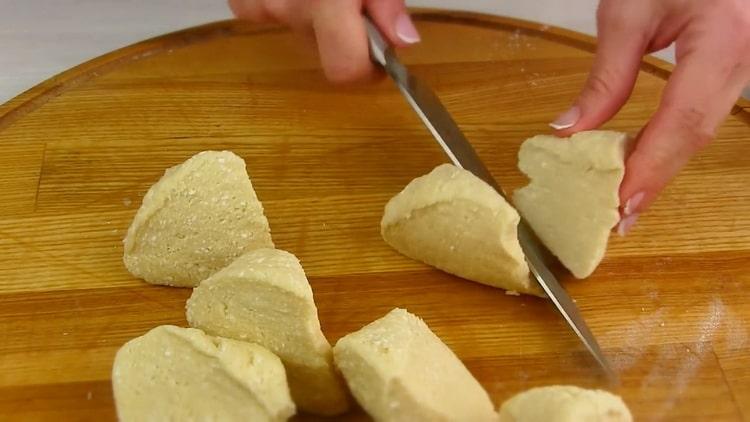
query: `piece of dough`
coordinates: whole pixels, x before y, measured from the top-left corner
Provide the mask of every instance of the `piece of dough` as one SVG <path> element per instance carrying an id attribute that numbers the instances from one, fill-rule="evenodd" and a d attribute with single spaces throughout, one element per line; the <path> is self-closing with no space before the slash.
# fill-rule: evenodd
<path id="1" fill-rule="evenodd" d="M 367 413 L 377 421 L 401 421 L 408 422 L 431 421 L 495 421 L 497 417 L 494 407 L 487 393 L 454 353 L 435 335 L 421 319 L 398 307 L 383 317 L 340 339 L 334 347 L 334 357 L 354 396 Z"/>
<path id="2" fill-rule="evenodd" d="M 621 398 L 608 392 L 600 390 L 588 390 L 573 386 L 547 386 L 527 390 L 512 397 L 503 403 L 499 412 L 500 422 L 628 422 L 632 421 L 631 413 Z"/>
<path id="3" fill-rule="evenodd" d="M 295 256 L 287 252 L 274 249 L 259 249 L 244 254 L 227 267 L 202 282 L 194 291 L 187 303 L 187 318 L 191 326 L 202 329 L 210 334 L 258 343 L 278 355 L 285 365 L 292 397 L 299 408 L 311 413 L 326 415 L 340 414 L 348 409 L 348 393 L 345 385 L 333 364 L 331 347 L 321 331 L 312 291 L 303 269 Z"/>
<path id="4" fill-rule="evenodd" d="M 254 344 L 209 336 L 197 329 L 168 326 L 160 326 L 125 344 L 117 353 L 113 365 L 112 380 L 118 418 L 121 422 L 178 421 L 285 421 L 295 413 L 295 406 L 291 399 L 283 366 L 279 358 L 264 348 Z"/>
<path id="5" fill-rule="evenodd" d="M 541 240 L 577 278 L 584 278 L 590 275 L 601 261 L 605 253 L 610 231 L 619 221 L 619 203 L 618 190 L 624 174 L 625 151 L 628 138 L 626 134 L 612 131 L 591 131 L 578 133 L 567 139 L 544 135 L 531 138 L 522 143 L 519 154 L 519 169 L 530 178 L 530 184 L 514 192 L 514 204 Z"/>
<path id="6" fill-rule="evenodd" d="M 381 232 L 385 241 L 402 254 L 458 276 L 484 284 L 519 292 L 542 295 L 541 290 L 529 277 L 529 270 L 517 238 L 518 213 L 489 185 L 469 172 L 449 164 L 444 164 L 437 167 L 428 174 L 415 179 L 387 203 L 381 223 Z"/>
<path id="7" fill-rule="evenodd" d="M 124 240 L 124 261 L 127 268 L 133 275 L 151 283 L 178 286 L 194 286 L 228 264 L 244 252 L 263 247 L 273 247 L 268 222 L 247 174 L 244 161 L 236 155 L 227 151 L 205 151 L 194 156 L 183 163 L 167 170 L 164 175 L 146 194 Z"/>

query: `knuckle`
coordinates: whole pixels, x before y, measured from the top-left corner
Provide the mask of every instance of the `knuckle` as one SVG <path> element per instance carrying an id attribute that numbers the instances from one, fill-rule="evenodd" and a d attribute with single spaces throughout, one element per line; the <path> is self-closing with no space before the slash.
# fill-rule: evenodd
<path id="1" fill-rule="evenodd" d="M 665 109 L 665 111 L 672 121 L 672 125 L 678 129 L 678 133 L 684 138 L 680 140 L 692 150 L 697 150 L 702 148 L 709 144 L 715 135 L 715 130 L 707 125 L 707 116 L 706 112 L 695 107 L 689 107 L 669 105 Z"/>
<path id="2" fill-rule="evenodd" d="M 620 14 L 620 5 L 618 1 L 606 0 L 602 0 L 599 4 L 596 14 L 597 20 L 600 22 L 611 22 L 617 19 Z"/>
<path id="3" fill-rule="evenodd" d="M 617 96 L 612 82 L 617 76 L 612 71 L 605 69 L 600 69 L 590 74 L 586 83 L 586 87 L 587 95 L 607 98 L 611 98 Z"/>
<path id="4" fill-rule="evenodd" d="M 264 10 L 265 14 L 269 16 L 275 20 L 281 22 L 286 22 L 289 15 L 290 10 L 290 6 L 288 1 L 284 0 L 267 0 L 262 2 L 262 6 Z"/>
<path id="5" fill-rule="evenodd" d="M 262 0 L 229 0 L 229 7 L 237 18 L 254 22 L 263 22 L 267 20 L 267 16 L 264 12 L 264 8 Z"/>

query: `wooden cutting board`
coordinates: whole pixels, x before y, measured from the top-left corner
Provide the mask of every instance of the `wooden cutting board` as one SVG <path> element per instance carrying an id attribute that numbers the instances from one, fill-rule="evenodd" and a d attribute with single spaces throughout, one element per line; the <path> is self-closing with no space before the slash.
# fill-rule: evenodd
<path id="1" fill-rule="evenodd" d="M 399 306 L 418 314 L 454 350 L 498 403 L 520 390 L 547 384 L 603 385 L 582 347 L 547 301 L 529 297 L 516 297 L 436 271 L 397 254 L 380 239 L 379 222 L 384 204 L 409 181 L 447 160 L 389 80 L 348 88 L 333 87 L 324 81 L 312 46 L 283 29 L 221 22 L 145 41 L 88 62 L 34 88 L 0 108 L 0 419 L 103 420 L 115 418 L 109 378 L 113 355 L 124 342 L 160 324 L 185 325 L 184 304 L 191 290 L 151 286 L 131 277 L 123 266 L 121 240 L 148 187 L 168 168 L 203 150 L 230 149 L 243 157 L 268 215 L 276 244 L 300 257 L 312 284 L 324 331 L 331 342 Z M 750 114 L 738 105 L 719 132 L 717 140 L 689 164 L 627 238 L 612 237 L 607 257 L 593 276 L 580 282 L 562 271 L 561 277 L 623 380 L 615 392 L 623 396 L 639 420 L 739 420 L 750 417 Z M 550 132 L 546 124 L 573 101 L 592 61 L 592 38 L 536 24 L 478 15 L 421 11 L 415 17 L 424 42 L 403 54 L 404 62 L 433 86 L 501 183 L 511 189 L 525 184 L 515 165 L 518 146 L 528 136 Z M 636 133 L 655 108 L 669 70 L 663 62 L 646 60 L 629 104 L 605 127 Z"/>

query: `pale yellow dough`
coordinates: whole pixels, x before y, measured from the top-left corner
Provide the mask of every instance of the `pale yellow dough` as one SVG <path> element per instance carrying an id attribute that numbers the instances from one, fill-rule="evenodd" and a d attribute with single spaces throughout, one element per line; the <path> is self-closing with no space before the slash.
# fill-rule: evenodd
<path id="1" fill-rule="evenodd" d="M 402 254 L 463 278 L 484 284 L 509 290 L 538 295 L 542 295 L 541 290 L 529 277 L 529 269 L 518 241 L 517 228 L 520 218 L 515 209 L 489 185 L 469 172 L 449 164 L 445 164 L 437 167 L 427 175 L 416 178 L 387 203 L 381 223 L 381 233 L 386 242 Z"/>
<path id="2" fill-rule="evenodd" d="M 428 327 L 421 319 L 402 309 L 394 309 L 385 316 L 340 339 L 334 347 L 335 362 L 341 370 L 354 396 L 365 411 L 377 421 L 389 422 L 496 421 L 497 415 L 488 394 L 457 357 Z"/>
<path id="3" fill-rule="evenodd" d="M 631 413 L 621 398 L 608 392 L 600 390 L 589 390 L 571 386 L 548 386 L 527 390 L 512 397 L 502 404 L 499 414 L 501 422 L 632 422 Z"/>
<path id="4" fill-rule="evenodd" d="M 228 264 L 244 252 L 263 247 L 273 247 L 268 222 L 263 212 L 263 208 L 254 191 L 242 159 L 231 152 L 204 151 L 194 156 L 183 163 L 167 170 L 162 178 L 148 190 L 124 240 L 124 263 L 132 274 L 151 283 L 178 286 L 194 286 Z"/>
<path id="5" fill-rule="evenodd" d="M 603 259 L 611 229 L 619 222 L 619 203 L 618 190 L 624 174 L 625 151 L 628 139 L 627 134 L 610 131 L 590 131 L 578 133 L 567 139 L 541 135 L 528 139 L 522 144 L 519 154 L 519 169 L 530 178 L 530 184 L 514 192 L 513 201 L 518 210 L 541 240 L 578 279 L 588 277 Z"/>
<path id="6" fill-rule="evenodd" d="M 295 413 L 295 406 L 291 399 L 283 366 L 278 357 L 258 345 L 209 336 L 197 329 L 168 326 L 160 326 L 128 342 L 118 351 L 113 364 L 112 382 L 118 418 L 122 422 L 193 421 L 285 421 Z"/>
<path id="7" fill-rule="evenodd" d="M 348 393 L 345 385 L 333 364 L 331 347 L 321 331 L 312 291 L 301 265 L 295 256 L 287 252 L 274 249 L 259 249 L 244 254 L 225 268 L 204 281 L 194 291 L 187 303 L 187 318 L 191 326 L 202 329 L 209 334 L 255 342 L 267 348 L 279 356 L 285 365 L 292 396 L 298 407 L 307 412 L 324 415 L 333 415 L 345 412 L 348 408 Z"/>

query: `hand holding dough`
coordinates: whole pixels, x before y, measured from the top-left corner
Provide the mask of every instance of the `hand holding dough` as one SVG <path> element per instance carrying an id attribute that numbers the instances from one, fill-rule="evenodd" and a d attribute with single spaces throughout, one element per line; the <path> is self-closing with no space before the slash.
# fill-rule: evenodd
<path id="1" fill-rule="evenodd" d="M 194 291 L 187 303 L 187 318 L 191 326 L 202 329 L 210 334 L 258 343 L 278 355 L 285 365 L 292 396 L 295 402 L 302 410 L 323 415 L 333 415 L 345 412 L 348 408 L 348 395 L 344 382 L 334 367 L 331 348 L 321 330 L 311 288 L 299 261 L 290 253 L 274 249 L 257 249 L 243 255 L 226 267 L 201 283 Z"/>
<path id="2" fill-rule="evenodd" d="M 610 131 L 590 131 L 578 133 L 567 139 L 541 135 L 528 139 L 522 144 L 519 154 L 519 169 L 530 178 L 530 184 L 514 192 L 513 201 L 518 210 L 541 240 L 578 279 L 588 277 L 603 259 L 611 229 L 619 222 L 619 201 L 618 190 L 624 174 L 625 149 L 628 139 L 627 134 Z"/>
<path id="3" fill-rule="evenodd" d="M 359 404 L 377 421 L 397 422 L 470 421 L 474 422 L 493 421 L 497 418 L 492 402 L 482 387 L 453 352 L 435 335 L 421 319 L 402 309 L 394 309 L 385 316 L 340 339 L 334 347 L 335 360 Z"/>
<path id="4" fill-rule="evenodd" d="M 244 160 L 230 152 L 205 151 L 198 154 L 181 164 L 167 170 L 164 175 L 146 194 L 124 240 L 124 263 L 132 274 L 154 284 L 163 284 L 175 286 L 194 286 L 229 263 L 244 252 L 262 247 L 273 247 L 268 223 L 246 172 Z"/>
<path id="5" fill-rule="evenodd" d="M 529 276 L 529 270 L 517 238 L 518 213 L 490 186 L 469 172 L 449 164 L 443 164 L 424 176 L 416 178 L 387 203 L 381 223 L 381 233 L 386 242 L 403 254 L 452 274 L 487 285 L 530 294 L 541 295 L 541 291 Z"/>
<path id="6" fill-rule="evenodd" d="M 295 413 L 295 407 L 291 399 L 283 366 L 279 359 L 269 351 L 257 345 L 208 336 L 199 330 L 172 326 L 160 326 L 127 343 L 118 351 L 113 365 L 112 380 L 118 418 L 121 422 L 172 421 L 285 421 Z"/>
<path id="7" fill-rule="evenodd" d="M 605 391 L 599 390 L 588 390 L 572 386 L 548 386 L 531 389 L 518 394 L 504 402 L 499 411 L 500 422 L 632 422 L 632 417 L 629 410 L 621 398 Z"/>

